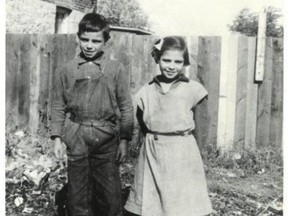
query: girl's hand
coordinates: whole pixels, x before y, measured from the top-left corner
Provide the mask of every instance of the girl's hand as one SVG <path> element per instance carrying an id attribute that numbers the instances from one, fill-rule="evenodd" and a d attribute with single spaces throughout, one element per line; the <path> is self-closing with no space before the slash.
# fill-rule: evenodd
<path id="1" fill-rule="evenodd" d="M 56 159 L 61 160 L 63 159 L 64 149 L 63 151 L 63 146 L 61 140 L 61 138 L 57 137 L 56 139 L 55 137 L 54 144 L 54 152 Z"/>
<path id="2" fill-rule="evenodd" d="M 122 163 L 125 162 L 127 156 L 128 148 L 128 141 L 124 139 L 123 138 L 120 142 L 119 146 L 118 147 L 117 153 L 117 157 L 116 159 L 118 163 Z"/>

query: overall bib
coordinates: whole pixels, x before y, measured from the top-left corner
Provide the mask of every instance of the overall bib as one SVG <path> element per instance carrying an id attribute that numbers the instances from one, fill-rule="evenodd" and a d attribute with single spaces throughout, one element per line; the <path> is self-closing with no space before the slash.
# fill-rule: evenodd
<path id="1" fill-rule="evenodd" d="M 62 140 L 67 145 L 68 165 L 68 200 L 69 210 L 72 216 L 117 216 L 122 214 L 121 197 L 121 187 L 118 167 L 116 163 L 116 157 L 119 141 L 119 130 L 117 122 L 117 116 L 115 110 L 117 107 L 110 98 L 114 96 L 109 87 L 106 76 L 102 72 L 98 72 L 91 76 L 76 78 L 71 88 L 67 103 L 67 110 L 70 115 L 66 121 L 64 126 Z"/>

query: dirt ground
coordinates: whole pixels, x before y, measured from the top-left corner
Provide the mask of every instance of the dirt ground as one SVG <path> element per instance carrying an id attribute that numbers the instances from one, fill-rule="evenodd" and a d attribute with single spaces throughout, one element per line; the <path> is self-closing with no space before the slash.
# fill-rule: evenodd
<path id="1" fill-rule="evenodd" d="M 250 168 L 244 169 L 232 167 L 228 168 L 223 167 L 215 163 L 213 164 L 205 165 L 206 174 L 209 193 L 214 212 L 209 216 L 232 216 L 237 215 L 246 216 L 262 216 L 283 215 L 283 167 L 276 164 L 269 164 L 269 167 L 267 166 L 256 171 L 252 171 Z M 133 181 L 133 176 L 129 176 L 131 172 L 127 171 L 125 179 L 125 172 L 122 178 L 126 185 L 130 185 L 129 180 Z M 126 166 L 130 167 L 127 163 Z M 131 167 L 135 167 L 132 164 Z"/>
<path id="2" fill-rule="evenodd" d="M 282 208 L 283 199 L 282 190 L 283 190 L 281 170 L 270 170 L 262 174 L 256 174 L 253 176 L 248 176 L 244 178 L 240 177 L 228 177 L 232 175 L 230 170 L 220 169 L 211 169 L 207 176 L 208 180 L 208 186 L 210 193 L 210 197 L 215 211 L 212 215 L 277 215 L 283 215 Z M 222 173 L 227 173 L 226 175 Z"/>
<path id="3" fill-rule="evenodd" d="M 225 154 L 220 154 L 215 148 L 211 147 L 201 151 L 204 162 L 208 185 L 209 193 L 212 203 L 214 211 L 210 216 L 224 216 L 243 215 L 260 216 L 283 215 L 283 165 L 282 158 L 279 154 L 269 150 L 256 151 L 232 152 Z M 39 135 L 32 135 L 26 131 L 11 131 L 6 134 L 6 216 L 34 215 L 39 216 L 68 216 L 66 204 L 66 185 L 67 181 L 66 170 L 67 169 L 65 159 L 62 161 L 56 161 L 50 149 L 51 141 L 43 136 Z M 133 181 L 134 173 L 134 168 L 137 161 L 137 152 L 139 149 L 132 145 L 131 151 L 131 156 L 127 163 L 121 165 L 120 170 L 123 192 L 124 202 L 128 195 L 130 187 Z"/>

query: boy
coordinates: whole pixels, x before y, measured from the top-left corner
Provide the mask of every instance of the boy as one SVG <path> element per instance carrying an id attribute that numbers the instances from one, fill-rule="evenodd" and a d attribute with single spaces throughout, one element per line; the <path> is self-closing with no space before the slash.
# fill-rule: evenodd
<path id="1" fill-rule="evenodd" d="M 105 45 L 109 38 L 109 26 L 104 17 L 94 13 L 89 13 L 84 16 L 79 24 L 78 36 L 81 53 L 74 59 L 66 64 L 57 71 L 53 94 L 50 136 L 54 141 L 54 153 L 57 158 L 62 158 L 63 154 L 62 141 L 67 146 L 68 166 L 68 208 L 72 216 L 117 216 L 122 215 L 121 188 L 117 163 L 125 161 L 127 149 L 127 142 L 131 139 L 133 127 L 133 114 L 127 74 L 119 62 L 109 59 L 105 50 Z"/>

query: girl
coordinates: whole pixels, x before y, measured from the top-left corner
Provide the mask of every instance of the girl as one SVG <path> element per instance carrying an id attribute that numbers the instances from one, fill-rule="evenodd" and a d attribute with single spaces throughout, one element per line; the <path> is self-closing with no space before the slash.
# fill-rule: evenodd
<path id="1" fill-rule="evenodd" d="M 184 67 L 190 64 L 188 51 L 184 39 L 176 36 L 171 36 L 157 41 L 153 48 L 152 55 L 159 66 L 161 74 L 157 76 L 148 84 L 143 87 L 136 95 L 137 107 L 136 115 L 141 129 L 145 135 L 145 142 L 141 148 L 138 163 L 136 167 L 134 183 L 131 189 L 125 208 L 130 212 L 144 216 L 197 216 L 209 214 L 212 210 L 208 194 L 203 164 L 197 144 L 192 134 L 192 132 L 195 127 L 193 116 L 193 108 L 208 94 L 202 85 L 185 77 L 183 73 Z"/>

